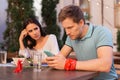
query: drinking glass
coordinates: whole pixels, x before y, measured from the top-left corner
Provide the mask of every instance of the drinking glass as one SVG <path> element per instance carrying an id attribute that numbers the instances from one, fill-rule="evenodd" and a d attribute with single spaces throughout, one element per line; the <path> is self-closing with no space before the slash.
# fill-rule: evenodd
<path id="1" fill-rule="evenodd" d="M 35 71 L 41 71 L 42 58 L 42 52 L 40 51 L 34 51 L 33 56 L 33 66 Z"/>
<path id="2" fill-rule="evenodd" d="M 0 63 L 5 64 L 7 61 L 7 51 L 0 51 Z"/>

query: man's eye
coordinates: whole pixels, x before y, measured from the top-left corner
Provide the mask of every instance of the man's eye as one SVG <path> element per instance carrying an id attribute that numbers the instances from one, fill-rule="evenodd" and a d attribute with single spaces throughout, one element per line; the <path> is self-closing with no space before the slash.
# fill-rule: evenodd
<path id="1" fill-rule="evenodd" d="M 69 29 L 74 28 L 72 27 L 74 26 L 70 26 L 70 27 L 67 28 Z"/>

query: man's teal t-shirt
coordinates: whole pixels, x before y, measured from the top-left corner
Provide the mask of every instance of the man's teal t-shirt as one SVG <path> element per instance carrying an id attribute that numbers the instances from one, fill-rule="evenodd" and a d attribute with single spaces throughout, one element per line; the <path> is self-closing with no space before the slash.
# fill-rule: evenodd
<path id="1" fill-rule="evenodd" d="M 102 46 L 109 46 L 113 47 L 113 44 L 112 35 L 109 29 L 103 26 L 94 26 L 91 24 L 89 24 L 89 28 L 87 34 L 81 39 L 71 40 L 69 36 L 67 38 L 65 44 L 73 48 L 73 49 L 76 54 L 77 60 L 81 61 L 95 59 L 97 58 L 97 48 L 101 47 Z M 111 69 L 112 70 L 108 73 L 102 72 L 95 78 L 93 79 L 98 80 L 113 80 L 117 78 L 117 73 L 116 75 L 115 69 L 113 65 L 115 64 L 113 62 Z"/>

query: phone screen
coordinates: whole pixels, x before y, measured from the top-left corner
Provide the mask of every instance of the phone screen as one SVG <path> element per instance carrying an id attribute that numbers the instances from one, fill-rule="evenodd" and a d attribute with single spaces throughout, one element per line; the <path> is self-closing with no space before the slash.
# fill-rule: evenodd
<path id="1" fill-rule="evenodd" d="M 48 56 L 54 56 L 51 52 L 47 51 L 44 51 L 44 53 Z"/>

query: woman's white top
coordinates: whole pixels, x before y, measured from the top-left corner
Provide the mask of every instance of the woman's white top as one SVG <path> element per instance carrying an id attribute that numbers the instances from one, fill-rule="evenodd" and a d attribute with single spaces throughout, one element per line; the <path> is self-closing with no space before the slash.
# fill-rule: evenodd
<path id="1" fill-rule="evenodd" d="M 42 53 L 42 59 L 44 59 L 48 56 L 44 53 L 45 49 L 47 51 L 49 51 L 55 55 L 59 53 L 59 49 L 57 41 L 56 36 L 52 34 L 50 34 L 45 44 L 42 49 L 37 50 L 37 51 L 41 51 Z M 26 48 L 23 50 L 19 50 L 19 55 L 22 55 L 27 58 L 32 56 L 32 55 L 34 51 L 29 49 L 30 48 Z"/>

